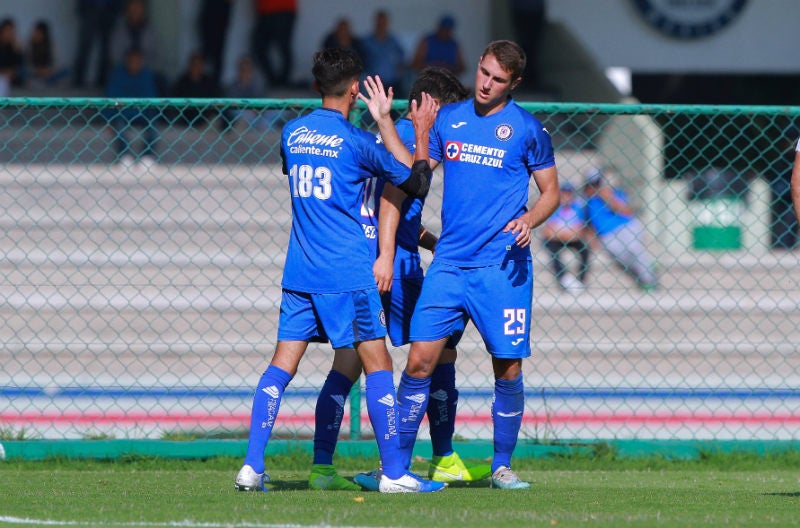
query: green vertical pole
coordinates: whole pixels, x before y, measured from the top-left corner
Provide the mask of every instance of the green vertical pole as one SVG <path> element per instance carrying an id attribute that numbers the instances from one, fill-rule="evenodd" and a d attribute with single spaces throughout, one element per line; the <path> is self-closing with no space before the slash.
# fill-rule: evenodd
<path id="1" fill-rule="evenodd" d="M 351 418 L 350 423 L 350 440 L 362 440 L 361 431 L 360 409 L 361 393 L 360 376 L 353 384 L 350 391 L 350 414 Z"/>

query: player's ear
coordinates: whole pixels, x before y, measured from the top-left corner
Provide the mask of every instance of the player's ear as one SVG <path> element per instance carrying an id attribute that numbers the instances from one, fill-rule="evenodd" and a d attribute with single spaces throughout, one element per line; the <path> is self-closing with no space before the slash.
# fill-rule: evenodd
<path id="1" fill-rule="evenodd" d="M 355 100 L 356 96 L 357 97 L 360 90 L 360 80 L 355 78 L 351 84 L 349 91 L 351 98 L 351 100 Z"/>
<path id="2" fill-rule="evenodd" d="M 511 84 L 509 89 L 513 91 L 520 83 L 522 79 L 521 77 L 517 77 Z"/>

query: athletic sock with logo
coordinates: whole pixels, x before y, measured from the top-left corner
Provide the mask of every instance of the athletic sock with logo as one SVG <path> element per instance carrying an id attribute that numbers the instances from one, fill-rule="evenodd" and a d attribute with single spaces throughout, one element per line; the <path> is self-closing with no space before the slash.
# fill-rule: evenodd
<path id="1" fill-rule="evenodd" d="M 365 391 L 368 412 L 375 435 L 380 455 L 382 472 L 390 478 L 395 479 L 401 477 L 405 470 L 403 459 L 399 455 L 399 440 L 397 428 L 397 421 L 398 417 L 396 395 L 392 372 L 387 370 L 379 370 L 366 375 L 365 384 Z"/>
<path id="2" fill-rule="evenodd" d="M 524 389 L 522 375 L 513 380 L 495 379 L 494 401 L 492 407 L 492 417 L 494 429 L 494 455 L 492 465 L 493 472 L 501 466 L 510 467 L 511 457 L 517 442 L 519 431 L 521 427 L 524 405 Z"/>
<path id="3" fill-rule="evenodd" d="M 452 441 L 455 427 L 455 420 L 458 398 L 458 392 L 455 386 L 456 372 L 454 363 L 444 363 L 436 366 L 431 377 L 429 400 L 427 414 L 429 422 L 433 456 L 447 456 L 453 453 Z"/>
<path id="4" fill-rule="evenodd" d="M 254 394 L 251 416 L 250 432 L 247 451 L 244 463 L 251 466 L 258 473 L 263 473 L 265 468 L 264 463 L 264 453 L 272 431 L 280 406 L 282 396 L 285 389 L 292 377 L 289 373 L 277 367 L 270 365 L 260 379 Z"/>
<path id="5" fill-rule="evenodd" d="M 431 377 L 423 378 L 413 378 L 403 371 L 397 392 L 399 417 L 398 424 L 400 451 L 404 466 L 409 468 L 414 445 L 421 422 L 426 412 L 431 381 Z"/>
<path id="6" fill-rule="evenodd" d="M 333 461 L 333 456 L 341 426 L 345 403 L 353 383 L 343 374 L 332 369 L 329 373 L 318 397 L 315 409 L 315 424 L 313 464 L 320 464 L 331 465 Z"/>

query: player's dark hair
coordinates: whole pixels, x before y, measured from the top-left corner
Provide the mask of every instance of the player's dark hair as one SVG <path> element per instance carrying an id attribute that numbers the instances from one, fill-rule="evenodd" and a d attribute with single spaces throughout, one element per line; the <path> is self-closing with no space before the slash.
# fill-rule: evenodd
<path id="1" fill-rule="evenodd" d="M 507 40 L 497 40 L 489 43 L 481 56 L 493 55 L 500 66 L 506 71 L 511 74 L 512 81 L 520 77 L 526 66 L 526 56 L 524 50 L 517 43 Z"/>
<path id="2" fill-rule="evenodd" d="M 340 48 L 329 48 L 318 51 L 314 54 L 312 72 L 317 88 L 322 96 L 343 96 L 353 80 L 359 78 L 363 70 L 363 64 L 360 58 L 353 50 Z"/>
<path id="3" fill-rule="evenodd" d="M 409 104 L 414 100 L 421 104 L 421 93 L 426 92 L 433 98 L 438 100 L 440 105 L 444 105 L 463 100 L 469 96 L 470 92 L 460 81 L 454 73 L 446 68 L 431 66 L 422 70 L 415 80 L 411 88 L 409 96 Z"/>

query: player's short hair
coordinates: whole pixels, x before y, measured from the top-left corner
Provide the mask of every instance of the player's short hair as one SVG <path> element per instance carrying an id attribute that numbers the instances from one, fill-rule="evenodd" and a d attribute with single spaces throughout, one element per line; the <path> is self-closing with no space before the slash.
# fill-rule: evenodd
<path id="1" fill-rule="evenodd" d="M 411 88 L 409 96 L 409 104 L 415 100 L 419 103 L 421 102 L 421 93 L 426 92 L 433 98 L 438 100 L 440 105 L 444 105 L 459 101 L 465 100 L 470 94 L 469 90 L 464 86 L 453 72 L 445 68 L 433 66 L 429 66 L 422 70 L 415 80 Z"/>
<path id="2" fill-rule="evenodd" d="M 512 80 L 519 78 L 524 70 L 526 65 L 526 56 L 524 51 L 521 46 L 514 42 L 509 40 L 497 40 L 489 43 L 481 56 L 493 55 L 500 66 L 511 75 Z"/>
<path id="3" fill-rule="evenodd" d="M 313 57 L 312 74 L 315 80 L 317 88 L 322 96 L 343 96 L 354 79 L 358 79 L 363 71 L 363 64 L 359 56 L 352 49 L 336 48 L 328 48 L 316 52 Z"/>

